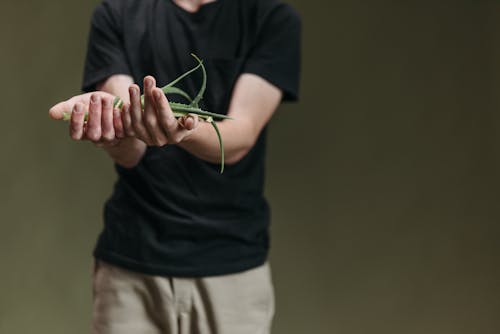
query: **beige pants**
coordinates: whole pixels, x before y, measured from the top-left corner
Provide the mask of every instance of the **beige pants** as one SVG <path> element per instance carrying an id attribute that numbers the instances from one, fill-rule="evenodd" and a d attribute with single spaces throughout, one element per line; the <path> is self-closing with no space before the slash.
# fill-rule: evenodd
<path id="1" fill-rule="evenodd" d="M 122 269 L 98 260 L 93 279 L 94 301 L 93 334 L 234 334 L 269 334 L 274 311 L 274 297 L 269 264 L 237 274 L 200 278 L 175 278 L 146 275 Z"/>

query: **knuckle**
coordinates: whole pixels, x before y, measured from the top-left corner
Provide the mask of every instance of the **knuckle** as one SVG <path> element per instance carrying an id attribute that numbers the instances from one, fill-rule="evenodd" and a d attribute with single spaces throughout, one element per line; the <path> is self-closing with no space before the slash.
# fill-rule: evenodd
<path id="1" fill-rule="evenodd" d="M 115 138 L 115 136 L 111 133 L 105 133 L 107 134 L 103 134 L 102 138 L 106 141 L 108 141 L 109 142 L 114 140 Z"/>
<path id="2" fill-rule="evenodd" d="M 178 123 L 176 119 L 172 117 L 173 118 L 168 118 L 162 119 L 161 126 L 166 130 L 170 129 L 174 129 L 177 128 Z"/>
<path id="3" fill-rule="evenodd" d="M 150 115 L 146 115 L 144 120 L 145 120 L 146 125 L 150 127 L 156 127 L 157 125 L 157 120 L 155 116 Z"/>
<path id="4" fill-rule="evenodd" d="M 133 132 L 134 131 L 138 133 L 141 134 L 144 132 L 144 128 L 141 123 L 140 125 L 138 122 L 134 122 L 132 125 Z"/>
<path id="5" fill-rule="evenodd" d="M 89 139 L 94 142 L 96 142 L 100 140 L 100 137 L 95 135 L 89 135 Z"/>
<path id="6" fill-rule="evenodd" d="M 120 131 L 115 131 L 115 136 L 116 138 L 120 138 L 120 139 L 125 137 L 125 134 L 122 128 Z"/>
<path id="7" fill-rule="evenodd" d="M 169 128 L 177 128 L 178 124 L 179 124 L 177 119 L 174 117 L 168 117 L 166 121 Z"/>
<path id="8" fill-rule="evenodd" d="M 112 103 L 111 97 L 107 96 L 104 96 L 102 99 L 102 103 L 103 107 L 107 108 L 111 107 Z"/>
<path id="9" fill-rule="evenodd" d="M 98 141 L 100 138 L 100 133 L 99 135 L 98 131 L 90 129 L 87 133 L 88 138 L 92 141 Z"/>
<path id="10" fill-rule="evenodd" d="M 93 92 L 91 95 L 91 101 L 94 102 L 100 99 L 100 94 L 96 92 Z"/>

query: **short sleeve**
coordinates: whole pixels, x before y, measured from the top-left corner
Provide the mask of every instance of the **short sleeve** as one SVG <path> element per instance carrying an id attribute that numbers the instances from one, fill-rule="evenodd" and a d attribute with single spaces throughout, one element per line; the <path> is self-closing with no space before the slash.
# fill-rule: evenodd
<path id="1" fill-rule="evenodd" d="M 265 17 L 257 37 L 257 41 L 251 51 L 245 64 L 244 73 L 252 73 L 260 76 L 283 91 L 283 101 L 294 101 L 298 100 L 299 91 L 300 69 L 300 53 L 301 23 L 300 18 L 296 12 L 289 6 L 284 4 L 275 8 Z"/>
<path id="2" fill-rule="evenodd" d="M 88 38 L 88 43 L 83 76 L 82 90 L 87 92 L 95 90 L 96 84 L 114 74 L 131 74 L 130 66 L 127 60 L 122 29 L 119 24 L 120 20 L 119 11 L 114 8 L 107 2 L 102 2 L 94 11 L 91 22 L 91 26 Z"/>

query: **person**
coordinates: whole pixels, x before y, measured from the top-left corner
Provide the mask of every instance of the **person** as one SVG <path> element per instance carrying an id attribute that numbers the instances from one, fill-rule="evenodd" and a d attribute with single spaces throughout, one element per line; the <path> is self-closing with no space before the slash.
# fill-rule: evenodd
<path id="1" fill-rule="evenodd" d="M 96 262 L 93 281 L 94 297 L 93 333 L 191 333 L 244 334 L 269 333 L 274 312 L 274 297 L 268 261 L 270 209 L 263 195 L 266 133 L 266 125 L 281 101 L 295 101 L 298 97 L 300 66 L 300 17 L 290 5 L 274 0 L 104 0 L 93 13 L 84 70 L 83 93 L 54 105 L 48 112 L 53 119 L 62 119 L 64 111 L 72 111 L 69 126 L 70 137 L 77 141 L 87 140 L 104 149 L 114 162 L 118 178 L 104 211 L 104 227 L 94 251 Z M 230 115 L 232 119 L 217 122 L 224 142 L 226 168 L 223 174 L 219 173 L 220 153 L 216 134 L 210 124 L 199 120 L 194 114 L 176 119 L 172 113 L 167 98 L 159 88 L 195 65 L 191 52 L 202 58 L 208 75 L 206 92 L 201 104 L 204 110 Z M 201 82 L 200 74 L 195 72 L 181 82 L 179 86 L 194 97 Z M 116 95 L 125 102 L 122 109 L 112 107 Z M 141 89 L 144 93 L 144 108 L 140 101 Z"/>

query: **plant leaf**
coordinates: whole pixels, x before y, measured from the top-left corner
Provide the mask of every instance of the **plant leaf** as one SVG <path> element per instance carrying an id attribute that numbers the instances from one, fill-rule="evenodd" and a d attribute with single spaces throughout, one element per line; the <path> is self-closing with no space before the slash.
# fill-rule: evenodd
<path id="1" fill-rule="evenodd" d="M 224 170 L 224 150 L 223 143 L 220 132 L 217 125 L 215 121 L 211 120 L 207 120 L 211 123 L 215 130 L 216 131 L 219 143 L 221 155 L 221 166 L 220 173 L 222 174 Z"/>
<path id="2" fill-rule="evenodd" d="M 162 89 L 162 90 L 168 87 L 172 87 L 173 86 L 181 80 L 198 69 L 201 65 L 202 67 L 202 62 L 198 59 L 200 58 L 195 57 L 198 61 L 198 65 L 193 68 L 190 70 L 184 73 L 169 83 L 160 89 Z"/>
<path id="3" fill-rule="evenodd" d="M 203 96 L 206 89 L 207 76 L 205 68 L 201 59 L 198 58 L 195 54 L 191 54 L 198 62 L 201 67 L 202 71 L 202 84 L 198 93 L 193 100 L 190 105 L 196 107 L 198 107 L 198 105 Z"/>
<path id="4" fill-rule="evenodd" d="M 166 94 L 174 94 L 182 96 L 190 102 L 192 102 L 192 98 L 186 92 L 181 89 L 174 86 L 168 86 L 170 87 L 166 87 L 162 88 L 162 91 Z"/>

